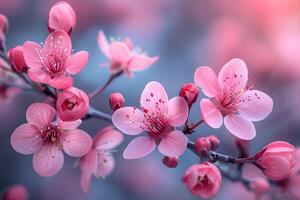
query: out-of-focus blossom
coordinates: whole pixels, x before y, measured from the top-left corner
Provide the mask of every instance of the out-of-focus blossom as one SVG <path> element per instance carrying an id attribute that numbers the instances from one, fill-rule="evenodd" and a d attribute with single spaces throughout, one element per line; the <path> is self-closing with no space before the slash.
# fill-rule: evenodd
<path id="1" fill-rule="evenodd" d="M 289 143 L 280 141 L 276 141 L 269 144 L 265 147 L 259 152 L 255 155 L 255 163 L 259 168 L 263 170 L 263 172 L 266 176 L 272 180 L 281 180 L 289 177 L 293 171 L 293 170 L 295 163 L 295 147 Z"/>
<path id="2" fill-rule="evenodd" d="M 216 150 L 218 147 L 220 143 L 220 139 L 214 135 L 211 135 L 207 137 L 210 142 L 211 146 L 211 150 Z"/>
<path id="3" fill-rule="evenodd" d="M 92 145 L 92 139 L 87 133 L 77 128 L 80 125 L 81 121 L 64 122 L 58 119 L 58 122 L 53 122 L 56 112 L 54 108 L 44 103 L 34 103 L 27 108 L 26 117 L 28 122 L 17 127 L 11 136 L 11 145 L 16 151 L 24 155 L 33 154 L 33 168 L 39 175 L 48 177 L 56 174 L 63 167 L 64 157 L 62 150 L 67 154 L 73 157 L 79 157 L 85 155 L 90 149 Z"/>
<path id="4" fill-rule="evenodd" d="M 203 156 L 207 155 L 208 152 L 211 148 L 211 144 L 209 139 L 205 137 L 198 137 L 200 138 L 196 138 L 195 143 L 195 148 L 197 151 L 198 152 L 202 154 L 203 154 Z"/>
<path id="5" fill-rule="evenodd" d="M 112 117 L 113 124 L 121 131 L 129 135 L 138 135 L 144 131 L 147 131 L 147 136 L 141 136 L 137 137 L 130 142 L 123 153 L 123 157 L 127 159 L 134 159 L 143 157 L 149 154 L 154 150 L 156 145 L 158 145 L 158 149 L 163 155 L 172 157 L 181 155 L 185 150 L 187 146 L 187 138 L 182 132 L 174 129 L 174 127 L 182 126 L 188 118 L 188 106 L 184 98 L 178 96 L 169 100 L 169 99 L 163 86 L 159 82 L 152 81 L 146 85 L 141 96 L 141 100 L 140 101 L 142 110 L 140 110 L 135 107 L 124 107 L 115 111 Z"/>
<path id="6" fill-rule="evenodd" d="M 13 186 L 9 186 L 4 193 L 1 199 L 4 200 L 27 200 L 29 195 L 28 194 L 27 189 L 22 185 L 11 185 Z"/>
<path id="7" fill-rule="evenodd" d="M 49 12 L 48 21 L 48 28 L 49 32 L 52 32 L 58 30 L 62 30 L 70 34 L 74 28 L 76 23 L 76 15 L 72 7 L 68 3 L 64 2 L 56 2 L 52 7 Z"/>
<path id="8" fill-rule="evenodd" d="M 183 97 L 187 102 L 190 108 L 197 100 L 199 95 L 199 91 L 197 87 L 193 84 L 192 83 L 188 83 L 184 85 L 183 85 L 180 91 L 179 96 Z"/>
<path id="9" fill-rule="evenodd" d="M 3 103 L 8 103 L 16 96 L 22 91 L 19 87 L 13 85 L 14 84 L 21 84 L 24 82 L 21 82 L 17 79 L 15 77 L 11 77 L 7 72 L 1 69 L 1 66 L 0 68 L 0 102 Z M 12 85 L 9 85 L 5 82 L 12 83 Z"/>
<path id="10" fill-rule="evenodd" d="M 144 70 L 149 67 L 157 61 L 159 57 L 158 56 L 152 57 L 148 56 L 139 49 L 134 47 L 130 39 L 126 38 L 122 41 L 113 40 L 109 43 L 106 37 L 101 30 L 98 35 L 98 44 L 100 48 L 103 53 L 109 60 L 109 69 L 112 74 L 115 74 L 121 71 L 123 71 L 127 77 L 131 77 L 133 71 L 140 71 Z"/>
<path id="11" fill-rule="evenodd" d="M 114 111 L 115 111 L 120 108 L 124 106 L 125 100 L 122 94 L 120 93 L 115 92 L 117 93 L 113 93 L 109 96 L 109 100 L 110 108 Z"/>
<path id="12" fill-rule="evenodd" d="M 14 70 L 20 73 L 25 72 L 26 72 L 28 68 L 24 58 L 23 51 L 23 47 L 21 46 L 17 46 L 11 49 L 10 49 L 8 53 L 9 61 L 11 64 Z"/>
<path id="13" fill-rule="evenodd" d="M 93 145 L 91 150 L 87 154 L 80 158 L 80 166 L 82 174 L 81 175 L 81 186 L 84 192 L 88 192 L 89 188 L 90 182 L 92 175 L 103 178 L 111 173 L 115 166 L 115 162 L 111 151 L 119 145 L 123 141 L 124 137 L 119 131 L 115 130 L 111 125 L 107 127 L 102 129 L 98 132 L 93 141 Z"/>
<path id="14" fill-rule="evenodd" d="M 71 87 L 58 94 L 57 100 L 56 103 L 57 113 L 59 118 L 64 121 L 74 121 L 80 119 L 85 116 L 89 109 L 89 98 L 87 94 L 81 90 L 74 87 Z"/>
<path id="15" fill-rule="evenodd" d="M 30 41 L 25 42 L 23 46 L 23 52 L 25 61 L 29 68 L 28 70 L 28 74 L 31 80 L 38 83 L 44 83 L 48 84 L 53 87 L 59 89 L 63 89 L 71 87 L 73 84 L 73 78 L 69 75 L 74 75 L 80 72 L 87 63 L 88 61 L 88 52 L 82 51 L 76 53 L 72 55 L 71 51 L 72 49 L 72 45 L 71 40 L 67 33 L 63 31 L 55 31 L 50 33 L 46 40 L 42 48 L 38 43 Z"/>
<path id="16" fill-rule="evenodd" d="M 202 198 L 208 198 L 212 197 L 218 193 L 222 181 L 222 177 L 220 172 L 218 168 L 213 164 L 208 162 L 205 162 L 205 163 L 193 165 L 187 169 L 184 176 L 183 176 L 182 180 L 185 184 L 191 193 Z"/>
<path id="17" fill-rule="evenodd" d="M 170 157 L 166 156 L 162 159 L 164 160 L 162 161 L 164 165 L 170 168 L 176 168 L 179 162 L 179 157 Z"/>
<path id="18" fill-rule="evenodd" d="M 0 14 L 0 31 L 4 33 L 6 33 L 8 30 L 8 25 L 9 27 L 8 21 L 6 16 L 2 14 Z"/>
<path id="19" fill-rule="evenodd" d="M 205 95 L 212 99 L 202 99 L 200 103 L 201 111 L 204 119 L 207 124 L 214 128 L 219 128 L 223 123 L 223 116 L 224 118 L 224 123 L 227 129 L 235 136 L 241 139 L 250 140 L 254 138 L 256 134 L 256 131 L 252 121 L 260 121 L 269 115 L 273 107 L 273 102 L 271 98 L 263 92 L 256 90 L 252 90 L 252 86 L 247 86 L 248 76 L 248 71 L 245 63 L 239 59 L 233 59 L 224 65 L 219 74 L 218 78 L 211 68 L 203 66 L 198 68 L 195 73 L 195 82 L 202 90 Z"/>
<path id="20" fill-rule="evenodd" d="M 269 184 L 268 180 L 267 180 L 264 178 L 259 177 L 257 178 L 256 178 L 252 180 L 251 181 L 249 185 L 249 187 L 257 196 L 261 196 L 261 195 L 266 193 L 269 192 L 270 188 L 270 184 Z"/>

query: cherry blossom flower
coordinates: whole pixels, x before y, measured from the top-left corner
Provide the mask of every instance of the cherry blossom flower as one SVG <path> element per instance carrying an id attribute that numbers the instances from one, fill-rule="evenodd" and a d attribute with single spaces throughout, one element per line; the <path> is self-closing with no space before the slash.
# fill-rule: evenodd
<path id="1" fill-rule="evenodd" d="M 63 167 L 64 157 L 62 150 L 71 157 L 80 157 L 86 154 L 90 150 L 92 143 L 91 137 L 85 132 L 77 128 L 80 124 L 80 120 L 69 122 L 63 122 L 59 118 L 57 122 L 53 120 L 56 113 L 54 109 L 50 105 L 43 103 L 34 103 L 27 108 L 26 117 L 28 122 L 17 127 L 11 136 L 11 145 L 16 151 L 24 155 L 33 154 L 33 168 L 39 175 L 48 177 L 56 174 Z"/>
<path id="2" fill-rule="evenodd" d="M 119 131 L 115 130 L 111 125 L 107 127 L 102 129 L 98 132 L 93 141 L 93 145 L 91 150 L 84 156 L 80 158 L 80 166 L 82 174 L 81 175 L 81 187 L 84 192 L 88 192 L 89 188 L 90 182 L 92 175 L 96 176 L 97 178 L 101 177 L 104 178 L 112 172 L 115 166 L 115 162 L 111 151 L 115 148 L 123 141 L 124 137 Z"/>
<path id="3" fill-rule="evenodd" d="M 137 48 L 133 48 L 133 44 L 129 38 L 126 38 L 122 41 L 113 40 L 109 43 L 106 37 L 101 30 L 98 35 L 98 44 L 100 48 L 103 53 L 109 60 L 109 69 L 112 74 L 115 74 L 121 71 L 123 71 L 127 77 L 131 77 L 133 71 L 140 71 L 144 70 L 149 67 L 156 62 L 159 58 L 158 56 L 150 57 L 143 53 Z"/>
<path id="4" fill-rule="evenodd" d="M 266 94 L 257 90 L 252 90 L 253 86 L 247 86 L 248 76 L 248 71 L 245 63 L 241 60 L 236 58 L 224 65 L 219 74 L 218 78 L 211 68 L 204 66 L 198 68 L 195 73 L 195 82 L 202 90 L 205 95 L 211 99 L 205 98 L 201 100 L 200 105 L 202 114 L 205 121 L 208 125 L 214 128 L 218 128 L 222 125 L 224 116 L 224 123 L 227 129 L 235 136 L 241 139 L 250 140 L 254 138 L 256 134 L 256 131 L 252 121 L 259 121 L 267 117 L 273 109 L 273 100 Z"/>
<path id="5" fill-rule="evenodd" d="M 9 186 L 4 193 L 1 199 L 4 200 L 27 200 L 29 195 L 28 194 L 27 189 L 22 185 L 11 185 L 13 186 Z"/>
<path id="6" fill-rule="evenodd" d="M 50 33 L 46 40 L 42 48 L 38 43 L 30 41 L 25 42 L 23 46 L 23 52 L 25 60 L 29 68 L 28 75 L 32 81 L 39 83 L 44 83 L 48 84 L 53 87 L 59 89 L 63 89 L 71 87 L 73 84 L 73 78 L 69 75 L 74 75 L 80 72 L 86 64 L 88 60 L 88 52 L 84 51 L 78 52 L 72 55 L 71 52 L 72 47 L 71 40 L 67 33 L 63 31 L 55 31 Z"/>
<path id="7" fill-rule="evenodd" d="M 144 131 L 147 131 L 147 136 L 141 136 L 137 137 L 130 142 L 123 153 L 123 157 L 127 159 L 134 159 L 143 157 L 149 154 L 154 150 L 156 145 L 158 145 L 158 149 L 163 155 L 172 157 L 181 155 L 185 150 L 187 146 L 187 138 L 181 131 L 173 129 L 183 125 L 187 119 L 188 113 L 188 106 L 183 97 L 175 97 L 169 100 L 164 87 L 158 82 L 153 81 L 147 84 L 141 96 L 141 110 L 134 107 L 124 107 L 115 111 L 112 117 L 113 124 L 120 130 L 126 134 L 131 135 L 138 135 Z"/>

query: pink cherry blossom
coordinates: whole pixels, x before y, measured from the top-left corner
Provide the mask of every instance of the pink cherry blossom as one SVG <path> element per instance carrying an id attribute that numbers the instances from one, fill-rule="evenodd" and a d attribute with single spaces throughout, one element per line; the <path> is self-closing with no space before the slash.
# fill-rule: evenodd
<path id="1" fill-rule="evenodd" d="M 4 193 L 1 199 L 4 200 L 27 200 L 29 195 L 28 194 L 27 189 L 22 185 L 11 185 L 13 186 L 9 186 Z"/>
<path id="2" fill-rule="evenodd" d="M 222 125 L 224 116 L 224 123 L 227 129 L 235 136 L 241 139 L 250 140 L 254 138 L 256 134 L 256 131 L 252 121 L 258 121 L 262 120 L 268 116 L 272 110 L 273 106 L 273 101 L 268 95 L 260 91 L 252 89 L 253 86 L 247 86 L 248 76 L 248 71 L 246 65 L 242 60 L 235 58 L 224 65 L 217 77 L 213 70 L 211 68 L 204 66 L 198 68 L 195 73 L 195 82 L 202 90 L 205 95 L 211 99 L 204 98 L 200 101 L 200 106 L 203 117 L 206 123 L 213 128 L 218 128 Z"/>
<path id="3" fill-rule="evenodd" d="M 191 193 L 202 198 L 209 198 L 217 194 L 220 188 L 221 182 L 222 182 L 222 178 L 221 174 L 219 170 L 214 164 L 207 162 L 205 162 L 205 163 L 193 165 L 187 169 L 184 176 L 183 176 L 182 180 L 185 184 Z"/>
<path id="4" fill-rule="evenodd" d="M 136 48 L 134 48 L 132 43 L 130 39 L 126 38 L 122 41 L 113 40 L 109 43 L 106 37 L 101 30 L 98 35 L 98 44 L 100 48 L 103 53 L 109 60 L 109 69 L 112 74 L 115 74 L 121 71 L 123 71 L 127 77 L 131 77 L 133 71 L 140 71 L 144 70 L 149 67 L 156 62 L 159 58 L 158 56 L 152 57 L 147 56 L 147 55 Z"/>
<path id="5" fill-rule="evenodd" d="M 81 51 L 74 54 L 71 53 L 72 47 L 71 40 L 69 36 L 66 32 L 62 31 L 55 31 L 50 33 L 46 40 L 42 48 L 38 43 L 30 41 L 25 42 L 23 46 L 23 52 L 25 61 L 29 68 L 28 75 L 32 81 L 39 83 L 43 83 L 48 84 L 53 87 L 59 89 L 63 89 L 71 87 L 73 84 L 73 78 L 69 75 L 74 75 L 80 72 L 87 63 L 88 59 L 88 52 L 84 51 Z"/>
<path id="6" fill-rule="evenodd" d="M 74 121 L 80 119 L 85 116 L 88 111 L 89 107 L 89 98 L 87 94 L 81 90 L 74 87 L 71 87 L 58 94 L 57 100 L 56 102 L 56 106 L 59 118 L 64 121 Z"/>
<path id="7" fill-rule="evenodd" d="M 115 162 L 111 151 L 115 148 L 123 141 L 124 137 L 119 131 L 115 130 L 111 125 L 107 127 L 102 129 L 98 132 L 93 141 L 93 145 L 91 150 L 84 156 L 80 158 L 80 166 L 82 174 L 81 175 L 81 187 L 84 192 L 88 192 L 89 188 L 90 182 L 92 175 L 103 178 L 111 173 L 115 166 Z"/>
<path id="8" fill-rule="evenodd" d="M 85 155 L 90 149 L 92 145 L 92 139 L 87 133 L 77 128 L 80 124 L 80 120 L 69 122 L 64 122 L 59 119 L 57 121 L 53 121 L 56 113 L 54 109 L 50 105 L 43 103 L 34 103 L 27 108 L 26 117 L 28 122 L 17 127 L 11 136 L 11 145 L 16 151 L 24 155 L 33 154 L 33 168 L 39 175 L 48 177 L 56 174 L 63 167 L 64 157 L 62 150 L 71 157 L 79 157 Z"/>
<path id="9" fill-rule="evenodd" d="M 183 125 L 187 119 L 188 113 L 188 106 L 183 97 L 175 97 L 169 100 L 164 87 L 158 82 L 153 81 L 147 84 L 141 96 L 141 110 L 134 107 L 124 107 L 115 111 L 112 117 L 113 124 L 121 131 L 129 135 L 138 135 L 144 131 L 147 131 L 147 136 L 141 136 L 137 137 L 130 142 L 123 153 L 123 157 L 127 159 L 134 159 L 143 157 L 149 154 L 154 150 L 156 145 L 158 145 L 158 149 L 164 156 L 174 157 L 183 154 L 187 146 L 187 138 L 181 131 L 173 129 Z"/>

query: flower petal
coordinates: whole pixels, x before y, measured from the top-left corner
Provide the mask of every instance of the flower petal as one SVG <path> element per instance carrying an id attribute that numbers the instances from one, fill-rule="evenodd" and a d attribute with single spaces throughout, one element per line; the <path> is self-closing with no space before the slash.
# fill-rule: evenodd
<path id="1" fill-rule="evenodd" d="M 168 119 L 170 124 L 177 127 L 180 126 L 181 126 L 187 121 L 189 109 L 187 103 L 184 98 L 178 96 L 173 98 L 168 101 L 167 106 L 168 113 L 167 116 Z"/>
<path id="2" fill-rule="evenodd" d="M 128 62 L 130 59 L 131 58 L 130 51 L 125 43 L 116 41 L 111 44 L 109 48 L 109 54 L 111 55 L 111 59 L 118 62 L 123 63 L 121 64 Z"/>
<path id="3" fill-rule="evenodd" d="M 42 48 L 38 43 L 30 41 L 28 41 L 23 44 L 23 51 L 24 59 L 29 68 L 34 69 L 40 69 L 42 66 L 41 59 L 39 53 L 40 52 L 42 51 Z"/>
<path id="4" fill-rule="evenodd" d="M 218 82 L 217 77 L 215 73 L 210 67 L 202 66 L 200 68 L 199 66 L 195 72 L 194 79 L 196 85 L 201 88 L 204 94 L 209 97 L 214 97 L 220 95 L 220 94 L 222 91 Z"/>
<path id="5" fill-rule="evenodd" d="M 128 67 L 129 70 L 136 71 L 140 71 L 144 70 L 153 64 L 158 61 L 159 57 L 158 56 L 152 57 L 151 57 L 144 55 L 133 55 L 132 58 Z"/>
<path id="6" fill-rule="evenodd" d="M 49 105 L 45 103 L 32 103 L 27 109 L 26 114 L 26 118 L 29 123 L 39 128 L 43 128 L 53 121 L 56 113 L 55 109 Z"/>
<path id="7" fill-rule="evenodd" d="M 96 171 L 95 176 L 98 177 L 104 178 L 112 172 L 115 166 L 115 162 L 114 158 L 112 154 L 108 152 L 98 152 L 98 160 L 97 167 Z"/>
<path id="8" fill-rule="evenodd" d="M 153 139 L 148 137 L 141 136 L 134 139 L 130 142 L 126 148 L 123 153 L 123 157 L 126 159 L 134 159 L 141 158 L 150 154 L 154 149 L 156 145 Z"/>
<path id="9" fill-rule="evenodd" d="M 101 50 L 106 57 L 110 58 L 109 45 L 109 44 L 105 35 L 103 31 L 99 31 L 97 39 L 98 43 L 99 46 Z"/>
<path id="10" fill-rule="evenodd" d="M 50 75 L 43 70 L 41 69 L 35 69 L 29 68 L 28 73 L 29 78 L 33 81 L 39 83 L 48 83 L 51 78 Z"/>
<path id="11" fill-rule="evenodd" d="M 126 134 L 131 135 L 137 135 L 141 133 L 143 131 L 148 129 L 144 123 L 145 118 L 144 117 L 144 113 L 138 109 L 134 107 L 122 107 L 124 108 L 117 109 L 114 113 L 112 117 L 112 121 L 115 127 Z"/>
<path id="12" fill-rule="evenodd" d="M 88 61 L 89 55 L 87 51 L 80 51 L 70 56 L 67 60 L 65 65 L 67 72 L 73 75 L 77 74 L 78 73 L 84 68 Z"/>
<path id="13" fill-rule="evenodd" d="M 88 193 L 90 186 L 90 181 L 92 177 L 92 174 L 90 173 L 82 173 L 80 179 L 80 183 L 82 190 L 86 193 Z"/>
<path id="14" fill-rule="evenodd" d="M 61 77 L 56 77 L 50 80 L 49 81 L 49 85 L 57 89 L 66 89 L 72 86 L 73 84 L 73 79 L 72 77 L 68 77 L 60 76 Z"/>
<path id="15" fill-rule="evenodd" d="M 91 149 L 87 154 L 80 158 L 80 168 L 82 173 L 91 173 L 91 174 L 95 172 L 97 168 L 97 151 L 95 149 Z"/>
<path id="16" fill-rule="evenodd" d="M 61 129 L 64 130 L 73 130 L 79 127 L 82 122 L 82 120 L 78 120 L 66 122 L 63 121 L 58 118 L 58 122 Z"/>
<path id="17" fill-rule="evenodd" d="M 249 140 L 253 139 L 256 135 L 256 131 L 254 126 L 252 122 L 246 119 L 242 116 L 237 114 L 233 114 L 231 115 L 227 115 L 224 119 L 224 123 L 226 127 L 232 134 L 241 139 L 245 140 Z"/>
<path id="18" fill-rule="evenodd" d="M 88 153 L 91 148 L 92 144 L 92 140 L 90 136 L 86 132 L 79 129 L 74 129 L 76 130 L 69 131 L 64 133 L 63 136 L 63 143 L 62 141 L 63 150 L 69 155 L 75 157 L 79 157 L 84 155 Z"/>
<path id="19" fill-rule="evenodd" d="M 58 52 L 62 52 L 63 50 L 63 56 L 64 58 L 68 58 L 71 54 L 72 46 L 71 40 L 68 34 L 64 31 L 58 30 L 60 31 L 55 31 L 49 34 L 45 41 L 44 48 L 44 49 L 48 51 L 48 53 L 53 53 L 55 56 Z"/>
<path id="20" fill-rule="evenodd" d="M 40 175 L 42 176 L 49 177 L 54 175 L 58 173 L 58 172 L 62 167 L 63 166 L 64 158 L 62 151 L 55 145 L 43 145 L 41 149 L 38 151 L 34 153 L 33 160 L 33 167 L 36 172 Z"/>
<path id="21" fill-rule="evenodd" d="M 14 148 L 14 150 L 22 154 L 31 154 L 35 152 L 40 149 L 43 143 L 43 140 L 39 136 L 39 132 L 35 126 L 28 124 L 23 124 L 18 127 L 15 130 L 12 134 L 10 139 L 12 147 Z"/>
<path id="22" fill-rule="evenodd" d="M 202 116 L 204 120 L 207 124 L 213 128 L 220 128 L 223 122 L 223 117 L 220 111 L 215 105 L 215 104 L 208 99 L 202 99 L 200 103 L 201 113 L 202 111 Z"/>
<path id="23" fill-rule="evenodd" d="M 273 107 L 273 102 L 271 98 L 266 94 L 260 91 L 254 90 L 250 90 L 246 92 L 245 92 L 242 97 L 241 96 L 240 102 L 238 105 L 238 110 L 241 115 L 246 118 L 252 121 L 258 121 L 262 120 L 268 116 L 271 112 Z"/>
<path id="24" fill-rule="evenodd" d="M 171 157 L 175 156 L 179 156 L 183 154 L 187 147 L 187 139 L 185 135 L 180 131 L 175 130 L 167 134 L 161 141 L 158 147 L 158 149 L 163 155 Z"/>
<path id="25" fill-rule="evenodd" d="M 116 147 L 124 140 L 124 136 L 112 126 L 108 126 L 108 127 L 101 129 L 97 134 L 94 140 L 94 146 L 99 150 L 105 150 L 112 149 Z"/>

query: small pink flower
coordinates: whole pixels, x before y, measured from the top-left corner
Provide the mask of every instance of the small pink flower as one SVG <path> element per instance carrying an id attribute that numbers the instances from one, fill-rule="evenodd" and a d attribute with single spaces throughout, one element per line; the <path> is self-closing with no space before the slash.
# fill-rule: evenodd
<path id="1" fill-rule="evenodd" d="M 203 66 L 198 68 L 195 73 L 195 82 L 202 90 L 204 94 L 211 99 L 206 98 L 201 100 L 200 105 L 202 114 L 205 121 L 208 125 L 214 128 L 218 128 L 222 125 L 224 116 L 224 123 L 227 129 L 235 136 L 241 139 L 250 140 L 254 138 L 256 134 L 256 131 L 252 121 L 259 121 L 267 117 L 272 110 L 273 102 L 271 98 L 263 92 L 256 90 L 252 90 L 252 87 L 247 87 L 248 75 L 248 71 L 245 63 L 239 59 L 233 59 L 224 65 L 219 74 L 218 78 L 211 68 Z"/>
<path id="2" fill-rule="evenodd" d="M 49 12 L 48 21 L 48 28 L 49 32 L 52 32 L 58 30 L 62 30 L 70 34 L 74 28 L 76 23 L 76 15 L 73 9 L 68 3 L 64 2 L 56 2 L 51 8 Z"/>
<path id="3" fill-rule="evenodd" d="M 184 85 L 183 85 L 180 91 L 179 96 L 182 96 L 187 102 L 190 108 L 197 100 L 199 95 L 199 93 L 198 88 L 193 84 L 192 83 L 188 83 Z"/>
<path id="4" fill-rule="evenodd" d="M 69 122 L 63 122 L 59 118 L 57 122 L 53 122 L 56 112 L 52 107 L 44 103 L 34 103 L 27 108 L 26 117 L 28 122 L 17 127 L 11 136 L 11 145 L 16 151 L 24 155 L 33 154 L 33 168 L 39 175 L 48 177 L 56 174 L 63 167 L 64 157 L 62 150 L 67 154 L 74 157 L 79 157 L 85 155 L 90 149 L 92 145 L 92 139 L 87 133 L 77 128 L 80 124 L 80 120 Z"/>
<path id="5" fill-rule="evenodd" d="M 268 192 L 269 192 L 270 188 L 270 184 L 269 184 L 268 180 L 267 180 L 264 178 L 259 177 L 257 178 L 256 178 L 252 180 L 251 181 L 249 185 L 249 188 L 258 196 L 260 196 Z"/>
<path id="6" fill-rule="evenodd" d="M 81 90 L 74 87 L 71 87 L 58 94 L 57 100 L 56 102 L 56 106 L 59 118 L 64 121 L 74 121 L 80 119 L 85 116 L 89 109 L 89 98 L 87 94 Z"/>
<path id="7" fill-rule="evenodd" d="M 109 100 L 110 108 L 114 111 L 115 111 L 120 108 L 124 106 L 125 100 L 122 94 L 120 93 L 113 93 L 109 96 Z"/>
<path id="8" fill-rule="evenodd" d="M 262 172 L 272 180 L 281 180 L 286 178 L 290 176 L 293 171 L 293 170 L 295 163 L 295 147 L 289 143 L 280 141 L 276 141 L 269 144 L 265 147 L 264 147 L 262 151 L 258 152 L 255 156 L 255 164 L 264 171 Z"/>
<path id="9" fill-rule="evenodd" d="M 152 57 L 147 56 L 147 55 L 140 52 L 137 48 L 133 48 L 133 44 L 129 38 L 127 38 L 122 41 L 118 41 L 116 40 L 109 43 L 106 37 L 101 30 L 98 35 L 98 44 L 101 50 L 105 56 L 109 59 L 109 63 L 110 67 L 109 69 L 112 74 L 115 74 L 121 71 L 123 71 L 127 77 L 132 77 L 132 71 L 140 71 L 144 70 L 149 67 L 156 62 L 159 58 L 158 56 Z"/>
<path id="10" fill-rule="evenodd" d="M 222 182 L 222 178 L 221 174 L 219 170 L 214 164 L 207 162 L 205 162 L 205 163 L 193 165 L 187 169 L 182 179 L 183 182 L 189 190 L 190 192 L 196 196 L 203 198 L 209 198 L 217 194 L 220 188 L 221 182 Z"/>
<path id="11" fill-rule="evenodd" d="M 123 141 L 124 137 L 120 132 L 116 130 L 111 126 L 109 126 L 100 130 L 95 137 L 93 143 L 92 149 L 84 156 L 80 158 L 80 166 L 82 174 L 81 175 L 81 187 L 84 192 L 88 192 L 90 183 L 91 176 L 93 175 L 99 178 L 100 177 L 104 178 L 111 173 L 115 166 L 115 162 L 112 153 L 111 154 L 112 149 L 117 147 Z"/>
<path id="12" fill-rule="evenodd" d="M 174 127 L 178 127 L 183 125 L 187 119 L 188 113 L 188 106 L 184 98 L 178 96 L 169 100 L 164 88 L 160 83 L 153 81 L 147 84 L 141 96 L 141 100 L 140 100 L 142 111 L 134 107 L 124 107 L 115 111 L 112 117 L 113 124 L 121 131 L 129 135 L 138 135 L 144 131 L 149 135 L 145 136 L 141 136 L 134 139 L 130 142 L 123 153 L 123 157 L 127 159 L 134 159 L 143 157 L 149 154 L 154 150 L 156 145 L 158 145 L 158 149 L 163 155 L 171 157 L 182 155 L 187 146 L 187 138 L 182 132 L 174 129 Z"/>
<path id="13" fill-rule="evenodd" d="M 28 193 L 26 188 L 22 185 L 15 185 L 8 187 L 4 193 L 2 199 L 3 200 L 27 200 L 28 198 Z"/>
<path id="14" fill-rule="evenodd" d="M 73 78 L 69 75 L 74 75 L 80 72 L 87 63 L 88 59 L 88 52 L 84 51 L 77 52 L 76 54 L 71 54 L 72 47 L 71 40 L 67 33 L 63 31 L 55 31 L 50 33 L 42 47 L 37 43 L 30 41 L 25 42 L 23 46 L 23 52 L 26 63 L 29 67 L 28 74 L 31 80 L 38 83 L 44 83 L 48 84 L 53 87 L 59 89 L 65 89 L 71 87 L 73 84 Z"/>
<path id="15" fill-rule="evenodd" d="M 20 73 L 27 71 L 28 68 L 24 58 L 23 51 L 23 47 L 21 46 L 17 46 L 11 49 L 10 49 L 8 53 L 9 61 L 11 64 L 14 70 Z"/>

